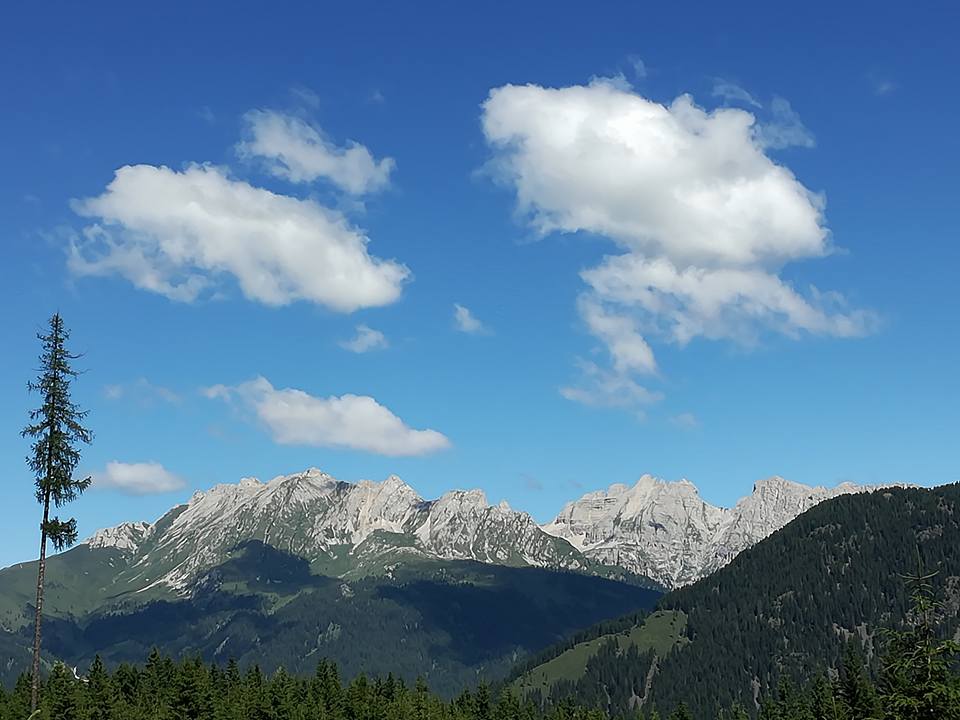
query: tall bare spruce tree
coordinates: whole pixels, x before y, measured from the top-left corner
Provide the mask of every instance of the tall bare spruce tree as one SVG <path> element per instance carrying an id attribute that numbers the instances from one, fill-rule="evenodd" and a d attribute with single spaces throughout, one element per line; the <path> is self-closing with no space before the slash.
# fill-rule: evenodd
<path id="1" fill-rule="evenodd" d="M 43 404 L 29 413 L 30 422 L 21 434 L 34 439 L 26 462 L 35 475 L 36 497 L 43 508 L 39 557 L 32 671 L 31 710 L 35 712 L 38 702 L 42 609 L 47 540 L 59 551 L 72 545 L 77 539 L 76 519 L 63 520 L 50 515 L 51 502 L 57 508 L 76 499 L 90 484 L 91 478 L 75 479 L 74 474 L 80 459 L 78 443 L 91 443 L 94 434 L 82 425 L 87 413 L 71 401 L 70 387 L 72 380 L 79 375 L 70 364 L 80 356 L 70 353 L 66 346 L 70 334 L 58 312 L 51 317 L 47 334 L 37 334 L 42 346 L 38 376 L 35 382 L 28 383 L 29 390 L 40 395 Z"/>

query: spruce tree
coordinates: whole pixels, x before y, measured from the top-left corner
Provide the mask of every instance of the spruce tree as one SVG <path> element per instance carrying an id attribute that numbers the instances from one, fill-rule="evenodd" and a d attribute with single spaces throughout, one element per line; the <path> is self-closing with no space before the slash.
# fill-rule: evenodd
<path id="1" fill-rule="evenodd" d="M 80 356 L 71 353 L 65 345 L 70 336 L 60 315 L 56 313 L 50 318 L 48 333 L 38 335 L 42 347 L 37 381 L 28 383 L 28 389 L 41 395 L 42 405 L 29 413 L 30 421 L 21 434 L 34 439 L 26 462 L 34 474 L 37 500 L 43 506 L 35 614 L 33 658 L 31 681 L 31 712 L 38 706 L 42 609 L 47 540 L 59 551 L 72 545 L 77 539 L 76 521 L 72 518 L 65 520 L 50 516 L 51 503 L 58 508 L 76 499 L 90 484 L 91 478 L 76 479 L 73 475 L 80 460 L 79 443 L 91 443 L 93 433 L 82 424 L 87 414 L 71 401 L 71 381 L 79 375 L 70 364 Z"/>
<path id="2" fill-rule="evenodd" d="M 45 711 L 43 715 L 52 719 L 63 720 L 82 720 L 83 716 L 81 709 L 80 694 L 77 681 L 72 670 L 67 667 L 61 662 L 57 662 L 52 669 L 48 679 L 44 686 L 43 700 L 40 707 Z"/>
<path id="3" fill-rule="evenodd" d="M 956 673 L 957 661 L 960 656 L 960 644 L 937 636 L 937 623 L 944 611 L 943 604 L 937 600 L 931 581 L 938 573 L 925 573 L 921 566 L 916 575 L 905 578 L 911 587 L 912 606 L 907 629 L 887 631 L 887 646 L 882 669 L 880 695 L 887 719 L 909 718 L 913 720 L 960 720 L 960 680 Z"/>
<path id="4" fill-rule="evenodd" d="M 839 675 L 839 696 L 848 716 L 860 720 L 874 720 L 880 715 L 880 708 L 874 685 L 870 680 L 868 672 L 864 664 L 861 650 L 854 641 L 850 640 L 847 645 Z"/>
<path id="5" fill-rule="evenodd" d="M 835 688 L 824 672 L 820 672 L 816 676 L 810 688 L 810 697 L 811 709 L 814 720 L 845 720 L 846 716 L 841 703 L 837 700 Z"/>
<path id="6" fill-rule="evenodd" d="M 96 655 L 87 673 L 85 684 L 86 706 L 83 720 L 112 720 L 116 719 L 117 699 L 114 682 L 108 673 L 99 655 Z"/>

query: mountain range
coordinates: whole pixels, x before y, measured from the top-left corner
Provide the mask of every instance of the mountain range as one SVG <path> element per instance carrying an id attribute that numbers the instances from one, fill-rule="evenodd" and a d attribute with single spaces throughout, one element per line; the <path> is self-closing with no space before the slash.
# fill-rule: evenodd
<path id="1" fill-rule="evenodd" d="M 864 489 L 848 485 L 831 490 L 807 487 L 775 477 L 757 483 L 752 494 L 727 510 L 705 503 L 690 482 L 665 482 L 645 475 L 632 487 L 616 485 L 568 504 L 554 520 L 541 526 L 527 513 L 488 501 L 481 490 L 455 490 L 427 501 L 399 478 L 348 483 L 311 469 L 262 482 L 252 477 L 199 492 L 152 523 L 129 522 L 97 532 L 74 549 L 49 559 L 45 600 L 45 647 L 50 655 L 82 665 L 98 653 L 110 662 L 139 661 L 154 645 L 173 653 L 198 653 L 205 657 L 307 671 L 319 656 L 339 661 L 345 674 L 395 672 L 410 680 L 422 674 L 441 692 L 505 676 L 513 664 L 593 623 L 651 608 L 664 589 L 680 586 L 702 577 L 823 499 Z M 31 561 L 0 570 L 0 653 L 9 658 L 0 677 L 9 681 L 27 662 L 37 566 Z"/>
<path id="2" fill-rule="evenodd" d="M 708 575 L 728 563 L 742 551 L 766 537 L 812 507 L 832 497 L 877 489 L 873 487 L 844 483 L 834 488 L 811 487 L 774 476 L 756 483 L 751 494 L 741 499 L 731 508 L 717 507 L 703 500 L 694 484 L 688 481 L 667 482 L 645 474 L 634 486 L 616 484 L 603 491 L 589 493 L 565 506 L 554 520 L 541 527 L 545 532 L 566 540 L 588 559 L 602 565 L 612 565 L 653 579 L 669 589 L 686 585 Z"/>
<path id="3" fill-rule="evenodd" d="M 143 592 L 157 587 L 185 592 L 203 571 L 224 561 L 238 544 L 253 540 L 308 560 L 314 571 L 324 575 L 351 578 L 390 572 L 396 562 L 404 559 L 469 560 L 498 565 L 584 570 L 592 563 L 568 543 L 541 530 L 529 514 L 513 510 L 505 503 L 489 505 L 482 490 L 452 491 L 427 502 L 396 475 L 381 481 L 342 482 L 315 468 L 263 482 L 247 477 L 234 484 L 221 484 L 192 496 L 188 503 L 174 507 L 153 524 L 129 523 L 99 531 L 84 542 L 87 547 L 117 549 L 129 559 L 126 566 L 116 574 L 115 583 Z"/>
<path id="4" fill-rule="evenodd" d="M 309 560 L 314 570 L 323 574 L 350 577 L 389 572 L 393 561 L 414 557 L 583 571 L 595 574 L 646 577 L 668 589 L 685 585 L 707 575 L 812 506 L 834 496 L 872 489 L 847 483 L 834 488 L 810 487 L 775 476 L 756 483 L 751 494 L 727 509 L 708 504 L 690 481 L 667 482 L 645 474 L 633 487 L 620 484 L 587 495 L 565 506 L 554 520 L 539 526 L 528 513 L 512 509 L 506 502 L 490 504 L 481 490 L 453 490 L 432 501 L 425 500 L 396 475 L 381 481 L 342 482 L 315 468 L 263 482 L 250 477 L 194 494 L 186 504 L 174 507 L 154 523 L 131 522 L 99 531 L 84 542 L 89 548 L 112 548 L 124 554 L 128 562 L 113 581 L 119 586 L 143 592 L 158 586 L 184 592 L 202 571 L 223 561 L 240 542 L 255 540 Z"/>

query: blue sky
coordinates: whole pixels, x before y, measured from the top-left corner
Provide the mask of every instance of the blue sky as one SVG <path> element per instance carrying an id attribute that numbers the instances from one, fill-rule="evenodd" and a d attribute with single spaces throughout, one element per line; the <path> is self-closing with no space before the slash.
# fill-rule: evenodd
<path id="1" fill-rule="evenodd" d="M 0 566 L 34 556 L 38 516 L 19 432 L 34 401 L 25 391 L 39 352 L 34 336 L 54 310 L 63 312 L 86 371 L 74 388 L 98 437 L 82 459 L 100 485 L 71 507 L 83 534 L 122 520 L 153 519 L 194 490 L 252 475 L 265 478 L 315 465 L 347 480 L 399 474 L 427 498 L 457 487 L 478 487 L 546 521 L 570 498 L 645 474 L 693 480 L 707 500 L 727 505 L 772 473 L 811 484 L 956 481 L 960 346 L 956 330 L 958 245 L 957 8 L 950 3 L 803 5 L 788 18 L 767 3 L 676 8 L 616 2 L 588 11 L 582 3 L 355 3 L 336 5 L 175 4 L 146 8 L 37 3 L 10 10 L 0 32 L 0 233 L 1 237 L 0 469 L 5 477 Z"/>

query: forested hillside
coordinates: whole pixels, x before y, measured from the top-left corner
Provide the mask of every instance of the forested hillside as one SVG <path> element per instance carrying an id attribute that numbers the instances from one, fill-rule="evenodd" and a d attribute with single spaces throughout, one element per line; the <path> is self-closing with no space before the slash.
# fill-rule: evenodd
<path id="1" fill-rule="evenodd" d="M 42 684 L 37 712 L 29 720 L 605 720 L 611 716 L 597 708 L 598 695 L 543 707 L 506 685 L 493 695 L 486 684 L 462 690 L 452 702 L 432 694 L 421 677 L 412 685 L 391 674 L 372 680 L 362 673 L 344 685 L 336 665 L 321 659 L 310 676 L 293 676 L 282 668 L 266 676 L 256 664 L 244 669 L 232 660 L 224 666 L 204 663 L 197 657 L 176 662 L 153 651 L 143 667 L 123 663 L 111 671 L 97 656 L 83 677 L 59 662 Z M 755 708 L 734 704 L 710 716 L 711 720 L 803 720 L 960 720 L 960 678 L 956 666 L 960 644 L 938 639 L 931 621 L 938 607 L 930 586 L 920 577 L 911 581 L 913 622 L 904 630 L 887 632 L 882 654 L 877 659 L 879 682 L 871 682 L 857 653 L 850 644 L 833 680 L 822 673 L 799 689 L 784 676 L 775 691 L 759 697 Z M 0 720 L 22 720 L 29 709 L 29 678 L 23 674 L 10 694 L 0 688 Z M 626 715 L 641 720 L 691 720 L 694 716 L 687 704 L 680 701 L 668 715 L 642 708 Z M 638 660 L 629 651 L 621 664 Z"/>
<path id="2" fill-rule="evenodd" d="M 956 629 L 960 591 L 960 485 L 931 489 L 894 489 L 836 498 L 812 509 L 763 542 L 741 554 L 731 565 L 692 585 L 663 596 L 658 609 L 685 621 L 685 629 L 669 650 L 651 654 L 641 621 L 595 636 L 593 648 L 575 677 L 537 677 L 537 668 L 525 668 L 518 682 L 544 703 L 572 697 L 598 698 L 598 705 L 619 713 L 640 705 L 664 712 L 685 701 L 698 718 L 714 718 L 718 708 L 739 704 L 754 709 L 760 696 L 772 694 L 784 679 L 801 682 L 838 666 L 849 643 L 862 647 L 868 664 L 875 668 L 882 627 L 899 625 L 906 617 L 909 600 L 903 577 L 917 571 L 918 561 L 938 574 L 931 580 L 945 603 L 938 622 L 941 633 L 952 633 Z M 557 666 L 558 653 L 547 650 L 542 656 Z M 583 651 L 567 644 L 558 649 L 567 654 Z"/>
<path id="3" fill-rule="evenodd" d="M 223 662 L 233 657 L 244 665 L 257 664 L 268 673 L 282 666 L 291 672 L 309 672 L 322 656 L 338 661 L 345 675 L 394 673 L 410 682 L 422 674 L 436 691 L 449 695 L 482 679 L 493 681 L 503 677 L 514 662 L 600 620 L 652 606 L 661 594 L 639 586 L 579 573 L 535 568 L 519 568 L 461 561 L 414 560 L 396 564 L 388 573 L 348 581 L 314 574 L 306 560 L 257 542 L 248 542 L 232 553 L 231 559 L 206 573 L 188 597 L 141 601 L 141 594 L 114 597 L 108 605 L 97 595 L 95 578 L 108 573 L 113 552 L 81 548 L 51 560 L 50 614 L 45 623 L 44 648 L 48 668 L 56 658 L 85 668 L 98 652 L 109 663 L 140 661 L 156 646 L 175 656 L 198 654 L 208 660 Z M 32 627 L 24 625 L 12 632 L 0 629 L 0 650 L 8 649 L 0 673 L 7 686 L 28 666 Z M 11 601 L 21 584 L 27 593 L 34 566 L 26 564 L 0 573 L 7 605 L 0 604 L 0 620 L 23 613 Z M 106 567 L 100 567 L 96 557 L 106 558 Z"/>

